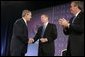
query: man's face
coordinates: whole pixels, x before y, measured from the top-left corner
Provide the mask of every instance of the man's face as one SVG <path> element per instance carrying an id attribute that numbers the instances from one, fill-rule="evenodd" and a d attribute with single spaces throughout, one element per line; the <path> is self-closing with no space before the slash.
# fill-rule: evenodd
<path id="1" fill-rule="evenodd" d="M 46 15 L 41 15 L 41 21 L 42 23 L 46 23 L 48 21 L 48 17 L 44 16 Z"/>
<path id="2" fill-rule="evenodd" d="M 70 12 L 73 14 L 77 13 L 76 12 L 77 6 L 74 6 L 76 5 L 72 2 L 70 6 Z"/>
<path id="3" fill-rule="evenodd" d="M 30 21 L 31 17 L 32 18 L 31 14 L 32 16 L 31 12 L 29 13 L 27 13 L 26 16 L 26 20 L 29 21 Z"/>

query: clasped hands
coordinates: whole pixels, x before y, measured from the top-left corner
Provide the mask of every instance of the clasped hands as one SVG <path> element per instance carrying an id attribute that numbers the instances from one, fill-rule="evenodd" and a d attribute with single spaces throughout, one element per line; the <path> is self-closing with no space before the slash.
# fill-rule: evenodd
<path id="1" fill-rule="evenodd" d="M 49 40 L 46 38 L 40 38 L 40 41 L 43 43 L 47 42 Z M 34 41 L 34 39 L 33 38 L 29 38 L 28 43 L 28 44 L 32 44 Z"/>
<path id="2" fill-rule="evenodd" d="M 65 20 L 67 19 L 62 18 L 58 20 L 59 23 L 63 28 L 68 27 L 69 27 L 70 24 L 69 21 Z"/>

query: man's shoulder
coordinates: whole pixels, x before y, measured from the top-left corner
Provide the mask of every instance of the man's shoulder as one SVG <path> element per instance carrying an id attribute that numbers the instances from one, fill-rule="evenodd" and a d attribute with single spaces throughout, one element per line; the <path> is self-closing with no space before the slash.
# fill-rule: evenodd
<path id="1" fill-rule="evenodd" d="M 56 25 L 52 23 L 48 23 L 48 25 L 52 26 L 56 26 Z"/>
<path id="2" fill-rule="evenodd" d="M 23 19 L 21 18 L 19 19 L 17 19 L 14 24 L 15 25 L 19 25 L 23 23 Z"/>
<path id="3" fill-rule="evenodd" d="M 82 13 L 81 11 L 78 16 L 79 17 L 83 17 L 84 15 L 83 11 Z"/>
<path id="4" fill-rule="evenodd" d="M 22 22 L 22 18 L 18 19 L 14 22 L 16 23 L 18 23 Z"/>

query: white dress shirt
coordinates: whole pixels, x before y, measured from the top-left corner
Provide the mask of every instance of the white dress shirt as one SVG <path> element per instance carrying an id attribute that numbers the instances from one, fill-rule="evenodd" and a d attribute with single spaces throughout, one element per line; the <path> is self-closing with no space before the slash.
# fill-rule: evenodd
<path id="1" fill-rule="evenodd" d="M 27 23 L 25 18 L 23 16 L 22 18 L 24 21 L 27 27 Z"/>
<path id="2" fill-rule="evenodd" d="M 47 22 L 45 23 L 44 24 L 44 25 L 45 30 L 48 24 L 48 22 Z"/>

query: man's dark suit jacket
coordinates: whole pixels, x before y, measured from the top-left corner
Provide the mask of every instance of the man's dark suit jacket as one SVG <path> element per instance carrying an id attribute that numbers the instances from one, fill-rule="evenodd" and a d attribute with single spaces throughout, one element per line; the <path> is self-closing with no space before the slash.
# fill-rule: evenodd
<path id="1" fill-rule="evenodd" d="M 72 18 L 70 21 L 70 27 L 65 29 L 64 28 L 64 33 L 67 35 L 69 35 L 68 43 L 67 52 L 68 57 L 69 55 L 74 56 L 84 56 L 84 15 L 81 11 L 75 19 L 73 23 L 72 22 Z"/>
<path id="2" fill-rule="evenodd" d="M 27 44 L 28 38 L 27 40 L 28 36 L 28 32 L 27 27 L 23 19 L 22 18 L 18 20 L 14 23 L 13 30 L 13 35 L 12 36 L 10 50 L 11 56 L 24 56 L 25 52 L 26 53 L 27 48 Z"/>
<path id="3" fill-rule="evenodd" d="M 39 45 L 38 56 L 54 56 L 55 50 L 54 41 L 57 37 L 57 32 L 56 25 L 49 23 L 48 24 L 46 28 L 44 33 L 43 38 L 46 38 L 48 39 L 48 42 L 43 43 L 40 41 L 39 40 Z M 34 38 L 35 42 L 38 38 L 39 39 L 43 37 L 41 37 L 42 31 L 43 26 L 42 26 L 38 28 L 38 31 Z"/>

